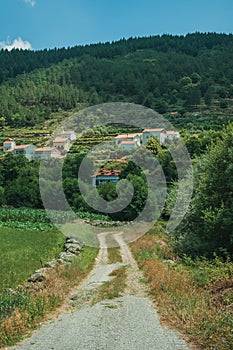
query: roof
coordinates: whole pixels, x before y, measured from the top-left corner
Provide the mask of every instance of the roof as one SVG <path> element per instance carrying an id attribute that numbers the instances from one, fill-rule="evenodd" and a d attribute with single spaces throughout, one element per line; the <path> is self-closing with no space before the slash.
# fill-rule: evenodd
<path id="1" fill-rule="evenodd" d="M 36 147 L 34 145 L 30 144 L 23 144 L 25 145 L 20 145 L 16 146 L 13 148 L 7 151 L 10 152 L 11 152 L 18 149 L 23 149 L 27 148 L 31 146 L 32 146 Z"/>
<path id="2" fill-rule="evenodd" d="M 91 177 L 106 176 L 119 176 L 119 175 L 121 171 L 122 170 L 102 170 L 100 171 Z"/>
<path id="3" fill-rule="evenodd" d="M 64 143 L 68 141 L 69 139 L 68 138 L 56 137 L 53 141 L 53 143 Z"/>
<path id="4" fill-rule="evenodd" d="M 124 141 L 120 142 L 120 145 L 129 144 L 133 144 L 133 145 L 137 144 L 137 141 Z"/>
<path id="5" fill-rule="evenodd" d="M 55 150 L 56 152 L 60 152 L 54 147 L 44 147 L 42 148 L 38 148 L 34 151 L 37 152 L 51 152 Z"/>
<path id="6" fill-rule="evenodd" d="M 65 130 L 64 132 L 63 130 L 61 134 L 71 134 L 76 132 L 72 130 Z"/>
<path id="7" fill-rule="evenodd" d="M 166 134 L 172 134 L 177 135 L 180 133 L 176 131 L 168 130 L 170 131 L 166 131 Z"/>
<path id="8" fill-rule="evenodd" d="M 115 139 L 128 138 L 132 138 L 136 136 L 140 136 L 143 134 L 141 133 L 131 133 L 127 134 L 122 134 L 115 137 Z"/>
<path id="9" fill-rule="evenodd" d="M 11 144 L 13 144 L 11 143 L 15 141 L 13 139 L 11 140 L 6 141 L 5 140 L 4 145 Z"/>
<path id="10" fill-rule="evenodd" d="M 166 130 L 163 128 L 154 128 L 152 129 L 147 129 L 143 130 L 143 133 L 148 132 L 161 132 Z"/>

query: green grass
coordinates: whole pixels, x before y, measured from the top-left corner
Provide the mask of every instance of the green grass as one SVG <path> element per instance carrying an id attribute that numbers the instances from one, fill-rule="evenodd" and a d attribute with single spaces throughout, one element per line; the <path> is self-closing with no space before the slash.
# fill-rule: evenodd
<path id="1" fill-rule="evenodd" d="M 24 230 L 5 228 L 0 228 L 1 255 L 0 270 L 0 291 L 7 287 L 15 288 L 18 285 L 24 283 L 33 271 L 39 268 L 46 262 L 50 259 L 56 257 L 62 249 L 65 238 L 63 234 L 54 229 L 39 232 L 35 231 Z"/>

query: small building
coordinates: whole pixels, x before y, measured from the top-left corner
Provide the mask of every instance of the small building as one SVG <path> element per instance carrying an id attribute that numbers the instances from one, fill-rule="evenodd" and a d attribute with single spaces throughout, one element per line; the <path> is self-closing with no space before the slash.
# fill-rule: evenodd
<path id="1" fill-rule="evenodd" d="M 68 130 L 64 131 L 64 129 L 61 134 L 62 139 L 63 138 L 67 138 L 71 141 L 77 140 L 76 139 L 76 133 L 72 130 Z"/>
<path id="2" fill-rule="evenodd" d="M 34 153 L 37 147 L 31 144 L 25 144 L 23 145 L 15 146 L 15 147 L 8 150 L 7 153 L 11 153 L 15 156 L 21 155 L 25 156 L 28 160 L 30 160 L 34 159 Z"/>
<path id="3" fill-rule="evenodd" d="M 180 133 L 176 131 L 174 131 L 168 130 L 170 131 L 166 131 L 165 134 L 164 142 L 168 141 L 169 140 L 179 139 L 180 137 Z"/>
<path id="4" fill-rule="evenodd" d="M 153 136 L 157 138 L 157 139 L 161 144 L 164 143 L 165 138 L 165 134 L 166 130 L 163 128 L 156 128 L 152 129 L 145 129 L 142 134 L 142 144 L 145 145 L 146 145 L 147 141 Z"/>
<path id="5" fill-rule="evenodd" d="M 8 138 L 3 144 L 3 151 L 6 152 L 11 149 L 15 147 L 16 145 L 15 141 L 11 138 Z"/>
<path id="6" fill-rule="evenodd" d="M 60 158 L 62 157 L 60 152 L 57 148 L 53 147 L 45 147 L 41 148 L 37 148 L 34 153 L 34 159 L 37 160 L 43 160 L 53 158 Z"/>
<path id="7" fill-rule="evenodd" d="M 112 183 L 117 183 L 119 180 L 120 170 L 102 170 L 96 174 L 92 176 L 92 183 L 94 187 L 98 187 L 107 182 L 107 183 L 111 182 Z"/>
<path id="8" fill-rule="evenodd" d="M 137 148 L 138 146 L 138 145 L 137 141 L 122 141 L 119 146 L 120 146 L 121 149 L 128 150 L 133 150 Z"/>
<path id="9" fill-rule="evenodd" d="M 59 150 L 60 151 L 68 151 L 70 147 L 71 142 L 69 138 L 57 137 L 53 140 L 53 146 Z"/>
<path id="10" fill-rule="evenodd" d="M 121 143 L 127 141 L 136 141 L 136 143 L 139 147 L 141 143 L 141 139 L 142 133 L 133 133 L 131 134 L 122 134 L 115 137 L 115 144 L 118 146 L 120 146 Z"/>

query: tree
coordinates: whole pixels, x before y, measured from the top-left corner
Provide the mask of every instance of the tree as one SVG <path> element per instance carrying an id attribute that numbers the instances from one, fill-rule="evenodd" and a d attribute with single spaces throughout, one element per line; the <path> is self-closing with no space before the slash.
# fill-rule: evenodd
<path id="1" fill-rule="evenodd" d="M 227 254 L 233 257 L 233 235 L 232 231 L 233 219 L 233 204 L 232 200 L 233 186 L 233 130 L 233 125 L 231 124 L 222 132 L 222 138 L 217 143 L 200 161 L 195 168 L 195 173 L 196 191 L 191 204 L 190 210 L 181 226 L 178 233 L 183 235 L 177 242 L 177 247 L 180 252 L 187 253 L 193 256 L 202 255 L 210 257 L 215 253 L 225 256 Z"/>

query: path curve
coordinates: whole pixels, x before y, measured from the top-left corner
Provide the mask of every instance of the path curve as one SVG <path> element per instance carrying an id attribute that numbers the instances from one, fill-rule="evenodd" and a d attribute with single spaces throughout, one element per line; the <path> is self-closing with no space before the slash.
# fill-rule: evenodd
<path id="1" fill-rule="evenodd" d="M 121 248 L 122 259 L 123 263 L 111 264 L 107 264 L 107 252 L 104 234 L 99 235 L 100 245 L 100 251 L 96 260 L 96 265 L 90 274 L 71 296 L 70 302 L 73 307 L 72 312 L 68 312 L 61 315 L 50 323 L 43 326 L 31 337 L 15 348 L 17 350 L 188 350 L 189 348 L 184 340 L 180 339 L 177 333 L 161 326 L 159 322 L 159 317 L 147 295 L 146 289 L 139 281 L 141 275 L 136 262 L 131 253 L 128 247 L 124 242 L 120 233 L 114 234 L 114 238 Z M 105 300 L 93 306 L 88 305 L 88 299 L 92 298 L 91 293 L 97 290 L 98 286 L 111 278 L 107 275 L 115 269 L 127 263 L 128 284 L 124 295 L 120 298 L 109 300 Z"/>

